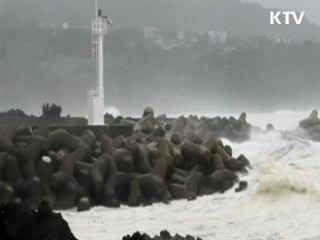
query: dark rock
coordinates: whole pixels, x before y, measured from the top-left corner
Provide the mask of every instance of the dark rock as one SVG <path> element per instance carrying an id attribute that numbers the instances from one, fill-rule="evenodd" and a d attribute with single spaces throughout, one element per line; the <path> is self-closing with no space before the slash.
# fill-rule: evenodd
<path id="1" fill-rule="evenodd" d="M 157 202 L 169 203 L 173 199 L 194 200 L 200 195 L 227 191 L 237 180 L 237 172 L 245 173 L 250 166 L 249 160 L 242 154 L 237 159 L 232 156 L 232 148 L 219 140 L 216 136 L 244 137 L 252 127 L 246 121 L 246 114 L 242 114 L 238 119 L 232 117 L 226 118 L 200 118 L 191 115 L 187 118 L 183 116 L 175 119 L 161 118 L 155 118 L 153 108 L 146 108 L 140 119 L 119 117 L 112 122 L 120 121 L 134 126 L 135 132 L 129 137 L 118 136 L 114 138 L 100 134 L 94 130 L 85 129 L 75 135 L 63 128 L 52 130 L 47 126 L 33 127 L 22 125 L 15 127 L 0 127 L 0 202 L 22 202 L 34 209 L 38 207 L 39 202 L 45 199 L 57 209 L 67 209 L 77 207 L 79 211 L 87 210 L 92 206 L 101 205 L 111 207 L 118 207 L 122 204 L 132 206 L 148 205 Z M 46 114 L 52 115 L 50 105 L 44 105 Z M 54 112 L 59 112 L 58 106 L 54 106 Z"/>
<path id="2" fill-rule="evenodd" d="M 240 181 L 238 187 L 234 190 L 237 192 L 243 191 L 247 189 L 248 184 L 247 181 Z"/>
<path id="3" fill-rule="evenodd" d="M 233 187 L 234 183 L 238 180 L 238 177 L 233 171 L 224 169 L 222 170 L 218 170 L 216 171 L 208 177 L 208 183 L 212 190 L 222 193 Z"/>
<path id="4" fill-rule="evenodd" d="M 172 134 L 171 138 L 171 142 L 176 145 L 180 145 L 181 141 L 179 135 L 177 134 Z"/>
<path id="5" fill-rule="evenodd" d="M 305 131 L 307 137 L 315 141 L 320 141 L 320 120 L 318 116 L 318 111 L 314 110 L 311 113 L 308 118 L 304 119 L 299 122 L 299 127 Z"/>
<path id="6" fill-rule="evenodd" d="M 150 115 L 154 116 L 154 109 L 153 111 L 152 107 L 146 107 L 143 112 L 142 118 L 143 117 L 147 117 L 145 116 Z"/>
<path id="7" fill-rule="evenodd" d="M 25 205 L 17 204 L 12 203 L 12 204 L 1 205 L 0 210 L 0 239 L 11 240 L 22 240 L 26 239 L 35 240 L 43 240 L 47 239 L 56 240 L 76 240 L 69 227 L 67 222 L 62 218 L 61 214 L 52 212 L 47 202 L 42 202 L 37 211 L 33 211 Z"/>
<path id="8" fill-rule="evenodd" d="M 77 211 L 78 212 L 89 211 L 90 209 L 90 202 L 88 198 L 84 197 L 82 198 L 81 198 L 78 204 Z"/>
<path id="9" fill-rule="evenodd" d="M 150 236 L 146 234 L 142 234 L 139 232 L 134 233 L 132 236 L 128 235 L 123 237 L 122 240 L 195 240 L 195 238 L 194 236 L 188 235 L 184 237 L 178 234 L 176 234 L 173 236 L 166 230 L 164 230 L 160 232 L 160 236 L 158 236 L 150 237 Z M 203 240 L 200 238 L 196 238 L 198 240 Z"/>
<path id="10" fill-rule="evenodd" d="M 275 129 L 273 125 L 274 124 L 269 123 L 268 125 L 267 123 L 266 130 L 269 131 L 274 131 Z"/>

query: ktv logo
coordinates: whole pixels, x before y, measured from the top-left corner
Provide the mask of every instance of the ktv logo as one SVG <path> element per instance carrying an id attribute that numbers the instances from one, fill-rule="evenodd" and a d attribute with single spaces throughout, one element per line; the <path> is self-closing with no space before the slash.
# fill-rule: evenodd
<path id="1" fill-rule="evenodd" d="M 302 24 L 303 21 L 305 17 L 305 11 L 298 13 L 294 11 L 271 11 L 270 14 L 270 24 L 273 25 L 279 25 L 286 24 L 284 25 L 294 24 L 298 25 Z"/>

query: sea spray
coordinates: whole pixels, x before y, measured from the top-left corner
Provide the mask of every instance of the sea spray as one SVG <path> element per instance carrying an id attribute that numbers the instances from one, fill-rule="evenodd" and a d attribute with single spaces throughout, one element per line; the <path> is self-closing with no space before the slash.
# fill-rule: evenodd
<path id="1" fill-rule="evenodd" d="M 209 240 L 241 239 L 256 240 L 277 239 L 312 240 L 319 239 L 320 205 L 319 191 L 320 175 L 320 144 L 294 136 L 288 139 L 284 137 L 281 131 L 252 135 L 251 140 L 243 143 L 233 143 L 224 139 L 225 144 L 231 145 L 235 155 L 243 153 L 250 159 L 252 167 L 248 175 L 242 178 L 248 181 L 248 188 L 245 192 L 235 193 L 234 188 L 223 194 L 216 194 L 209 196 L 200 197 L 195 201 L 189 202 L 184 200 L 172 202 L 168 205 L 162 204 L 155 204 L 149 207 L 136 208 L 122 207 L 118 209 L 94 208 L 89 212 L 78 214 L 70 211 L 62 213 L 70 223 L 71 228 L 79 239 L 120 239 L 124 235 L 138 230 L 152 234 L 156 234 L 164 228 L 172 232 L 178 232 L 182 234 L 192 234 Z"/>

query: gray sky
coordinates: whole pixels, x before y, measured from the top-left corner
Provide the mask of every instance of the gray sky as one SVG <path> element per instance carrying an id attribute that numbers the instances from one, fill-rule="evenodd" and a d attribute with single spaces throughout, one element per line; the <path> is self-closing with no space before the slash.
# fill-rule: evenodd
<path id="1" fill-rule="evenodd" d="M 267 7 L 276 8 L 304 11 L 306 11 L 306 14 L 310 21 L 311 21 L 320 25 L 320 1 L 318 0 L 245 0 L 243 1 L 255 2 Z"/>

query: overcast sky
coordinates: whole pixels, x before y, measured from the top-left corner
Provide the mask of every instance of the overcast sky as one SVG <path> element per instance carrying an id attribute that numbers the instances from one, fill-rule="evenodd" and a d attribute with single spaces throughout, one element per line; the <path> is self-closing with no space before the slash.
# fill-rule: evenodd
<path id="1" fill-rule="evenodd" d="M 306 14 L 310 21 L 314 22 L 320 25 L 320 0 L 244 0 L 247 1 L 254 2 L 262 4 L 264 6 L 268 7 L 295 10 L 306 11 Z"/>

